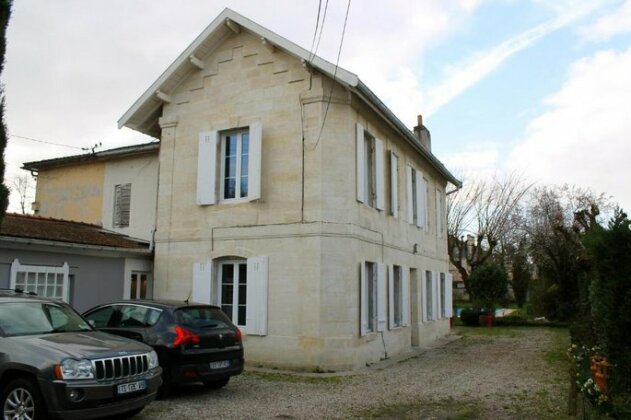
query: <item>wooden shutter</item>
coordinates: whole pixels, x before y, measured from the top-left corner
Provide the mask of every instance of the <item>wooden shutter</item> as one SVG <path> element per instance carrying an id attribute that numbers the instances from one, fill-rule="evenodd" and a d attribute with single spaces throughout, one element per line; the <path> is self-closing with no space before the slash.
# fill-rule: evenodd
<path id="1" fill-rule="evenodd" d="M 386 322 L 386 286 L 385 279 L 386 267 L 384 263 L 379 262 L 376 264 L 377 272 L 377 331 L 380 332 L 385 330 Z"/>
<path id="2" fill-rule="evenodd" d="M 368 318 L 367 320 L 368 312 L 367 285 L 366 268 L 366 264 L 364 260 L 360 264 L 360 317 L 360 336 L 366 336 L 368 329 Z"/>
<path id="3" fill-rule="evenodd" d="M 408 267 L 404 266 L 401 267 L 402 281 L 402 326 L 410 326 L 410 272 Z"/>
<path id="4" fill-rule="evenodd" d="M 393 217 L 398 218 L 398 158 L 396 154 L 392 151 L 390 151 L 390 199 L 391 213 Z"/>
<path id="5" fill-rule="evenodd" d="M 438 292 L 437 281 L 438 273 L 432 271 L 432 307 L 433 305 L 432 312 L 432 320 L 436 320 L 440 318 L 439 313 L 439 303 L 440 297 Z"/>
<path id="6" fill-rule="evenodd" d="M 366 164 L 365 159 L 365 155 L 364 132 L 364 128 L 361 124 L 357 123 L 356 128 L 356 166 L 357 188 L 357 201 L 364 203 L 365 201 L 365 166 Z"/>
<path id="7" fill-rule="evenodd" d="M 453 281 L 453 277 L 451 273 L 445 273 L 445 313 L 447 318 L 453 317 L 453 291 L 452 287 Z"/>
<path id="8" fill-rule="evenodd" d="M 211 205 L 216 203 L 217 172 L 219 136 L 217 131 L 212 131 L 208 132 L 201 132 L 199 135 L 198 156 L 197 177 L 197 205 Z"/>
<path id="9" fill-rule="evenodd" d="M 389 265 L 388 268 L 388 276 L 387 280 L 388 288 L 388 325 L 389 329 L 393 329 L 395 327 L 394 320 L 395 316 L 394 311 L 394 298 L 395 300 L 394 291 L 394 265 Z"/>
<path id="10" fill-rule="evenodd" d="M 131 183 L 117 185 L 115 186 L 114 201 L 114 227 L 122 228 L 123 227 L 129 227 L 130 217 L 131 186 Z"/>
<path id="11" fill-rule="evenodd" d="M 407 191 L 407 219 L 409 224 L 414 224 L 414 219 L 413 208 L 414 204 L 413 202 L 414 198 L 413 189 L 413 174 L 411 166 L 406 166 Z"/>
<path id="12" fill-rule="evenodd" d="M 422 271 L 421 274 L 421 300 L 420 298 L 422 309 L 422 321 L 427 323 L 428 319 L 427 295 L 428 291 L 426 286 L 427 282 L 426 283 L 427 272 Z"/>
<path id="13" fill-rule="evenodd" d="M 195 303 L 212 304 L 212 263 L 210 262 L 202 262 L 194 263 L 193 270 L 193 279 L 192 290 L 190 300 Z"/>
<path id="14" fill-rule="evenodd" d="M 436 226 L 436 233 L 438 238 L 442 238 L 443 236 L 442 207 L 442 195 L 440 190 L 436 188 L 435 192 Z"/>
<path id="15" fill-rule="evenodd" d="M 424 187 L 422 174 L 416 170 L 415 175 L 416 198 L 417 210 L 417 214 L 416 225 L 419 227 L 424 228 L 425 224 L 424 205 Z"/>
<path id="16" fill-rule="evenodd" d="M 247 334 L 263 336 L 267 335 L 268 290 L 268 256 L 258 256 L 247 259 L 247 282 L 246 305 L 246 323 L 245 330 Z"/>
<path id="17" fill-rule="evenodd" d="M 262 160 L 262 126 L 261 122 L 255 122 L 249 126 L 249 146 L 248 169 L 248 201 L 256 200 L 261 198 Z"/>
<path id="18" fill-rule="evenodd" d="M 385 187 L 384 185 L 385 181 L 384 158 L 385 160 L 383 141 L 379 139 L 375 138 L 374 140 L 375 144 L 374 163 L 376 187 L 376 208 L 379 210 L 385 210 Z"/>

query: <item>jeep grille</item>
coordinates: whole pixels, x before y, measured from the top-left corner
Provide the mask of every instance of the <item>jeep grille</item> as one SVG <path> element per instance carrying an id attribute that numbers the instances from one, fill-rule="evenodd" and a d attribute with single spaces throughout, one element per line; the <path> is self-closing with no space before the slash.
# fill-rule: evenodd
<path id="1" fill-rule="evenodd" d="M 140 355 L 135 355 L 115 357 L 94 360 L 93 363 L 95 370 L 97 380 L 107 380 L 124 378 L 139 375 L 149 370 L 148 355 L 146 354 L 142 354 Z"/>

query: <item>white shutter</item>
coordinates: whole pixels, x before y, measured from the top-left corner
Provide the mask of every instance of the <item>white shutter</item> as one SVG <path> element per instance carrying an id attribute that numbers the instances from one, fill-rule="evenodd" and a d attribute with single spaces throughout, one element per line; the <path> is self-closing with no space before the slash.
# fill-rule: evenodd
<path id="1" fill-rule="evenodd" d="M 360 264 L 360 336 L 363 336 L 367 334 L 368 326 L 368 321 L 367 317 L 368 311 L 367 304 L 368 306 L 368 300 L 366 295 L 368 290 L 366 282 L 367 282 L 365 262 L 363 260 Z"/>
<path id="2" fill-rule="evenodd" d="M 422 321 L 427 323 L 428 319 L 427 295 L 428 291 L 426 285 L 427 284 L 426 279 L 427 272 L 421 272 L 421 298 L 420 298 L 422 310 Z"/>
<path id="3" fill-rule="evenodd" d="M 388 323 L 389 329 L 393 329 L 395 325 L 394 324 L 394 298 L 395 300 L 394 293 L 394 265 L 389 265 L 388 268 L 388 277 L 387 281 L 388 285 Z"/>
<path id="4" fill-rule="evenodd" d="M 208 132 L 201 132 L 199 135 L 197 176 L 197 205 L 211 205 L 216 203 L 216 187 L 217 183 L 216 178 L 218 157 L 217 159 L 217 149 L 219 144 L 217 131 L 212 131 Z"/>
<path id="5" fill-rule="evenodd" d="M 408 267 L 405 266 L 401 267 L 402 279 L 402 326 L 409 326 L 410 322 L 410 272 Z"/>
<path id="6" fill-rule="evenodd" d="M 357 123 L 356 128 L 356 161 L 357 183 L 357 201 L 361 202 L 365 202 L 365 164 L 366 166 L 365 158 L 364 129 L 361 124 Z"/>
<path id="7" fill-rule="evenodd" d="M 391 213 L 393 217 L 398 218 L 398 157 L 392 150 L 390 153 L 390 183 Z"/>
<path id="8" fill-rule="evenodd" d="M 249 145 L 248 168 L 248 201 L 256 200 L 261 198 L 261 188 L 262 136 L 262 123 L 257 121 L 249 126 Z"/>
<path id="9" fill-rule="evenodd" d="M 423 203 L 424 223 L 423 227 L 428 233 L 429 231 L 430 220 L 429 215 L 429 185 L 428 181 L 424 178 L 422 178 L 423 190 L 422 188 L 423 196 Z"/>
<path id="10" fill-rule="evenodd" d="M 439 313 L 439 302 L 440 298 L 437 285 L 437 281 L 438 273 L 432 271 L 432 307 L 433 305 L 432 312 L 432 320 L 436 320 L 440 318 Z"/>
<path id="11" fill-rule="evenodd" d="M 451 273 L 445 273 L 445 313 L 447 318 L 453 317 L 453 291 L 452 289 L 453 277 Z"/>
<path id="12" fill-rule="evenodd" d="M 385 271 L 386 267 L 384 263 L 379 262 L 376 264 L 377 268 L 377 331 L 381 332 L 385 330 L 386 320 L 386 298 L 385 294 L 386 292 L 385 275 Z"/>
<path id="13" fill-rule="evenodd" d="M 436 189 L 435 193 L 436 223 L 436 231 L 438 239 L 443 237 L 442 209 L 442 196 L 440 190 Z"/>
<path id="14" fill-rule="evenodd" d="M 246 311 L 246 325 L 245 330 L 247 334 L 264 336 L 267 335 L 268 286 L 268 256 L 259 256 L 247 258 L 247 276 Z"/>
<path id="15" fill-rule="evenodd" d="M 425 224 L 424 203 L 424 189 L 422 174 L 416 170 L 415 175 L 416 198 L 417 210 L 417 216 L 416 225 L 419 227 L 424 228 Z"/>
<path id="16" fill-rule="evenodd" d="M 193 268 L 193 279 L 192 290 L 190 300 L 191 302 L 208 304 L 212 303 L 212 262 L 202 262 L 200 263 L 194 263 Z"/>
<path id="17" fill-rule="evenodd" d="M 385 191 L 384 184 L 385 180 L 384 161 L 384 150 L 383 141 L 379 139 L 375 138 L 374 140 L 375 144 L 375 151 L 374 156 L 375 162 L 374 169 L 375 167 L 376 189 L 376 208 L 379 210 L 385 210 Z"/>
<path id="18" fill-rule="evenodd" d="M 409 224 L 414 224 L 414 220 L 413 207 L 414 206 L 413 201 L 414 194 L 413 193 L 413 181 L 412 177 L 413 177 L 412 169 L 410 166 L 406 166 L 407 191 L 407 219 Z"/>

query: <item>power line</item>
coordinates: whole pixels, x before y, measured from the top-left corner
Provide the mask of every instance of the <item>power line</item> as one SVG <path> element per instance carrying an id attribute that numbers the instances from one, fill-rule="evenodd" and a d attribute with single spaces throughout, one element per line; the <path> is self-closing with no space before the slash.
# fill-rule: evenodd
<path id="1" fill-rule="evenodd" d="M 316 46 L 310 61 L 312 61 L 317 55 L 317 54 L 322 36 L 323 32 L 323 30 L 326 19 L 328 7 L 328 0 L 326 0 L 324 11 L 322 19 L 322 23 L 320 28 L 320 32 Z"/>
<path id="2" fill-rule="evenodd" d="M 76 149 L 80 150 L 84 150 L 80 147 L 65 144 L 57 143 L 49 141 L 22 136 L 16 135 L 11 135 L 8 137 L 13 138 L 17 138 L 30 141 L 41 143 L 58 146 Z"/>
<path id="3" fill-rule="evenodd" d="M 348 1 L 341 39 L 339 48 L 334 72 L 333 77 L 333 81 L 335 82 L 341 54 L 349 13 L 351 2 L 351 0 Z M 318 138 L 312 150 L 315 150 L 319 144 L 328 113 L 329 108 L 332 98 L 333 90 L 336 83 L 332 83 L 326 108 L 321 127 L 319 133 Z"/>
<path id="4" fill-rule="evenodd" d="M 315 28 L 313 36 L 312 43 L 309 56 L 309 62 L 311 62 L 313 56 L 313 52 L 316 40 L 320 19 L 321 5 L 322 7 L 322 0 L 319 0 L 317 16 Z"/>

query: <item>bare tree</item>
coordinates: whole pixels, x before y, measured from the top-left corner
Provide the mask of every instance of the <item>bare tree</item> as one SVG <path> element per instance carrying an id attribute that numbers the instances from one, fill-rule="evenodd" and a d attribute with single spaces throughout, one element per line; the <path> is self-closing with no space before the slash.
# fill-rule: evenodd
<path id="1" fill-rule="evenodd" d="M 19 203 L 20 209 L 22 214 L 30 213 L 30 209 L 27 208 L 28 203 L 29 203 L 33 200 L 34 192 L 34 186 L 29 175 L 25 173 L 21 175 L 16 175 L 12 177 L 10 181 L 11 185 L 10 190 L 14 192 L 18 195 L 19 199 Z"/>
<path id="2" fill-rule="evenodd" d="M 464 281 L 465 287 L 469 293 L 469 277 L 472 271 L 486 262 L 501 247 L 502 241 L 509 241 L 520 224 L 521 218 L 519 214 L 522 199 L 531 186 L 514 174 L 504 177 L 495 177 L 490 180 L 472 180 L 465 184 L 465 188 L 449 196 L 447 203 L 449 257 L 451 262 L 456 268 Z"/>

